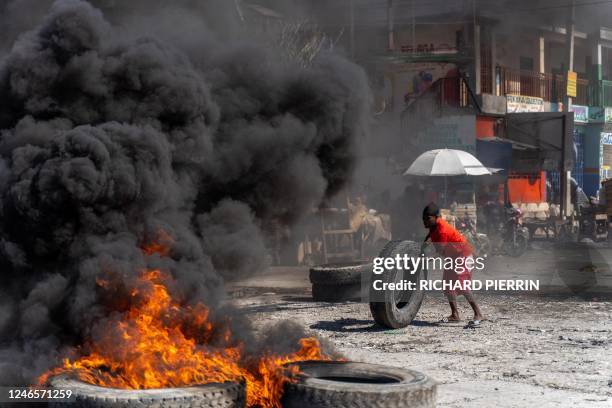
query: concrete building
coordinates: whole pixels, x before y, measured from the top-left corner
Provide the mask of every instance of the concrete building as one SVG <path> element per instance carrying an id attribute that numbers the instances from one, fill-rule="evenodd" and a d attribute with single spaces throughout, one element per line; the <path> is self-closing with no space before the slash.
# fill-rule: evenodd
<path id="1" fill-rule="evenodd" d="M 557 195 L 561 194 L 564 169 L 572 168 L 572 176 L 588 195 L 596 195 L 601 179 L 612 175 L 612 31 L 604 26 L 612 15 L 612 4 L 582 0 L 555 2 L 543 0 L 515 1 L 370 0 L 314 1 L 308 2 L 306 14 L 330 35 L 343 32 L 340 44 L 348 55 L 367 70 L 375 89 L 379 131 L 374 133 L 369 151 L 378 158 L 378 165 L 367 164 L 368 172 L 373 168 L 402 169 L 421 151 L 438 147 L 460 148 L 480 155 L 488 164 L 509 166 L 506 175 L 511 178 L 530 180 L 528 184 L 552 185 Z M 508 115 L 530 112 L 521 121 L 557 120 L 558 125 L 545 131 L 558 133 L 557 147 L 544 147 L 541 142 L 549 136 L 533 134 L 531 139 L 517 134 L 517 128 L 528 128 L 516 122 L 520 116 L 514 116 L 509 127 Z M 576 73 L 575 96 L 568 100 L 568 70 Z M 563 123 L 563 112 L 574 112 L 573 130 Z M 562 152 L 568 131 L 573 133 L 574 143 Z M 539 200 L 553 200 L 543 191 Z M 402 182 L 386 177 L 397 188 Z"/>

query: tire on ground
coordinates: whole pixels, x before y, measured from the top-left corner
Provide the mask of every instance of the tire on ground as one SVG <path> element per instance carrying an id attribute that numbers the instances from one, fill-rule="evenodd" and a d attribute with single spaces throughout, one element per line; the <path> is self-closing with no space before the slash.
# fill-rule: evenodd
<path id="1" fill-rule="evenodd" d="M 67 375 L 62 374 L 51 378 L 49 384 L 52 388 L 71 390 L 76 397 L 76 402 L 61 402 L 49 403 L 50 407 L 72 408 L 77 406 L 81 408 L 124 408 L 139 407 L 174 408 L 185 407 L 216 408 L 220 407 L 229 408 L 240 408 L 245 406 L 246 396 L 246 389 L 243 383 L 228 382 L 176 388 L 139 390 L 130 390 L 102 387 L 90 384 L 74 379 Z"/>
<path id="2" fill-rule="evenodd" d="M 312 284 L 312 297 L 314 301 L 325 302 L 359 301 L 361 297 L 361 286 L 360 282 L 355 284 L 330 285 L 318 284 Z"/>
<path id="3" fill-rule="evenodd" d="M 372 269 L 372 264 L 364 262 L 347 262 L 345 263 L 338 263 L 321 265 L 310 268 L 309 276 L 311 283 L 316 284 L 334 285 L 339 284 L 356 283 L 360 283 L 363 272 L 370 273 Z"/>
<path id="4" fill-rule="evenodd" d="M 327 362 L 309 361 L 297 364 L 301 371 L 296 382 L 289 382 L 285 386 L 282 402 L 283 408 L 348 408 L 359 407 L 402 408 L 406 407 L 417 408 L 434 408 L 436 403 L 436 385 L 435 381 L 423 374 L 412 370 L 371 364 L 350 362 Z"/>
<path id="5" fill-rule="evenodd" d="M 360 299 L 361 295 L 361 282 L 363 274 L 370 274 L 372 269 L 372 264 L 363 262 L 349 262 L 341 263 L 329 264 L 311 267 L 309 277 L 312 284 L 312 290 L 313 300 L 317 301 L 332 302 L 355 301 Z"/>
<path id="6" fill-rule="evenodd" d="M 401 270 L 395 269 L 386 270 L 380 276 L 383 282 L 398 282 L 403 279 L 411 280 L 416 283 L 418 289 L 411 291 L 402 291 L 400 299 L 396 298 L 394 293 L 388 290 L 383 293 L 371 294 L 370 310 L 375 322 L 382 326 L 396 329 L 408 326 L 417 314 L 424 297 L 424 291 L 419 289 L 419 281 L 427 278 L 427 273 L 426 269 L 422 268 L 414 274 L 407 273 L 405 276 Z M 410 257 L 419 257 L 421 254 L 421 245 L 413 241 L 391 241 L 385 247 L 378 256 L 382 258 L 393 257 L 406 254 Z M 379 300 L 383 297 L 384 302 Z"/>

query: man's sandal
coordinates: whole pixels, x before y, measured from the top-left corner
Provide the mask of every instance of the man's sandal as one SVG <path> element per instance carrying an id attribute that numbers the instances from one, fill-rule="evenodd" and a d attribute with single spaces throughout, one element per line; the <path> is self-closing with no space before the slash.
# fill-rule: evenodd
<path id="1" fill-rule="evenodd" d="M 480 327 L 481 323 L 481 321 L 479 320 L 470 320 L 466 326 L 463 328 L 468 329 L 474 329 Z"/>

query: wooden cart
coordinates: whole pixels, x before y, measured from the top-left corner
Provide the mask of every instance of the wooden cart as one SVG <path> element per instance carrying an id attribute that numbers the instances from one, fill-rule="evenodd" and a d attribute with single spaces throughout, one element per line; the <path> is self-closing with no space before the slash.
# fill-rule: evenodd
<path id="1" fill-rule="evenodd" d="M 349 213 L 348 209 L 342 208 L 340 209 L 334 208 L 328 209 L 321 209 L 319 213 L 321 224 L 322 248 L 323 262 L 328 263 L 336 261 L 344 261 L 364 258 L 362 240 L 358 235 L 359 231 L 351 228 Z"/>

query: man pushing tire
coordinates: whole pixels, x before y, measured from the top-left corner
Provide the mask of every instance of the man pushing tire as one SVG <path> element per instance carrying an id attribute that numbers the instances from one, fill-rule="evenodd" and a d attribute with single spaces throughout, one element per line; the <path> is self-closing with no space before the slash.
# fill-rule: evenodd
<path id="1" fill-rule="evenodd" d="M 471 285 L 471 268 L 467 266 L 468 262 L 466 260 L 473 257 L 473 249 L 462 234 L 440 217 L 440 211 L 437 205 L 432 202 L 425 207 L 423 211 L 423 225 L 430 231 L 424 241 L 433 243 L 438 253 L 438 255 L 455 260 L 463 258 L 462 262 L 453 264 L 462 265 L 453 269 L 445 269 L 443 273 L 443 280 L 445 284 L 450 284 L 454 287 L 458 285 L 458 289 L 447 289 L 444 291 L 448 300 L 451 310 L 451 315 L 443 320 L 445 322 L 457 322 L 461 320 L 457 306 L 457 293 L 462 294 L 473 309 L 474 315 L 470 325 L 478 325 L 484 318 L 478 305 L 474 299 L 473 295 L 470 289 Z M 473 265 L 473 259 L 471 263 Z"/>
<path id="2" fill-rule="evenodd" d="M 480 309 L 470 289 L 471 285 L 471 269 L 470 264 L 474 265 L 473 250 L 465 238 L 454 228 L 440 217 L 440 211 L 435 203 L 430 203 L 423 211 L 423 223 L 429 232 L 422 246 L 412 241 L 391 241 L 380 254 L 378 258 L 386 258 L 406 255 L 415 258 L 422 256 L 424 249 L 430 242 L 435 248 L 438 256 L 452 260 L 454 267 L 449 269 L 444 268 L 443 277 L 444 290 L 451 309 L 451 315 L 441 322 L 457 322 L 461 320 L 457 306 L 457 294 L 462 294 L 466 299 L 474 311 L 474 318 L 467 326 L 476 328 L 484 318 Z M 385 270 L 381 277 L 383 282 L 396 283 L 405 280 L 412 282 L 414 290 L 406 291 L 385 290 L 381 295 L 370 288 L 370 310 L 375 321 L 382 326 L 392 328 L 406 327 L 415 317 L 421 305 L 424 295 L 424 291 L 419 284 L 419 280 L 427 280 L 427 268 L 421 263 L 421 266 L 407 274 L 405 270 L 395 267 Z"/>

